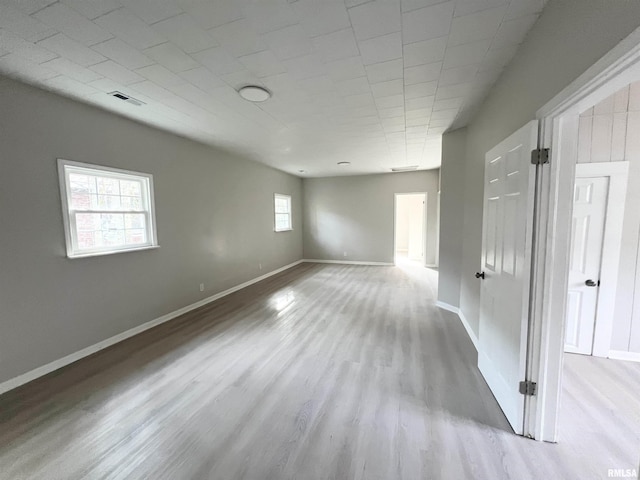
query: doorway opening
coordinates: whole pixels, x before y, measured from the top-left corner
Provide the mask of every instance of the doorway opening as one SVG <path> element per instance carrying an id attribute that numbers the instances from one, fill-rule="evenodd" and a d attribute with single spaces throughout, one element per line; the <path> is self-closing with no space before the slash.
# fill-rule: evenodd
<path id="1" fill-rule="evenodd" d="M 640 360 L 640 274 L 640 213 L 636 206 L 640 184 L 640 143 L 635 140 L 635 131 L 640 122 L 640 82 L 633 82 L 579 113 L 578 120 L 570 236 L 563 357 L 561 375 L 563 380 L 558 421 L 559 440 L 586 447 L 603 442 L 611 453 L 612 463 L 635 467 L 637 463 L 637 432 L 640 427 L 640 401 L 635 393 L 640 387 L 640 364 L 624 360 Z M 581 428 L 585 423 L 593 426 L 588 429 Z"/>
<path id="2" fill-rule="evenodd" d="M 539 146 L 550 149 L 549 162 L 541 171 L 539 187 L 542 193 L 536 220 L 538 227 L 534 241 L 534 263 L 532 281 L 530 364 L 531 379 L 538 384 L 535 396 L 528 397 L 526 432 L 538 440 L 568 443 L 589 451 L 595 447 L 610 453 L 609 462 L 637 468 L 637 432 L 640 428 L 640 401 L 635 393 L 640 387 L 640 211 L 636 208 L 640 186 L 640 145 L 635 134 L 640 125 L 640 34 L 639 28 L 536 113 L 541 122 Z M 606 466 L 596 463 L 595 456 L 586 460 L 601 469 Z"/>
<path id="3" fill-rule="evenodd" d="M 425 266 L 427 210 L 426 207 L 427 197 L 426 193 L 421 192 L 419 193 L 411 193 L 395 194 L 394 237 L 394 264 L 409 264 Z"/>

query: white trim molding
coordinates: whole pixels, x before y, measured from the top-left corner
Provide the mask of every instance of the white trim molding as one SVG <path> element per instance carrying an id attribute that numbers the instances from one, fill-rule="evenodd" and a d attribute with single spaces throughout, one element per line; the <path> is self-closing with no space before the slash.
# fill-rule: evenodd
<path id="1" fill-rule="evenodd" d="M 394 263 L 383 262 L 361 261 L 332 260 L 314 259 L 304 259 L 303 262 L 308 263 L 314 263 L 335 264 L 358 265 L 381 266 L 394 266 Z"/>
<path id="2" fill-rule="evenodd" d="M 436 306 L 443 309 L 453 313 L 457 315 L 466 331 L 474 346 L 477 352 L 478 350 L 478 338 L 470 326 L 466 318 L 460 308 L 451 305 L 440 301 L 436 301 Z"/>
<path id="3" fill-rule="evenodd" d="M 158 248 L 154 195 L 153 175 L 145 173 L 92 164 L 78 162 L 59 158 L 57 161 L 63 221 L 64 225 L 67 257 L 71 259 L 106 255 Z M 123 231 L 122 244 L 107 246 L 80 246 L 77 228 L 78 214 L 97 214 L 106 213 L 140 215 L 144 216 L 144 226 L 139 229 L 144 231 L 144 243 L 127 243 Z M 126 180 L 138 184 L 140 192 L 140 204 L 137 208 L 131 206 L 127 207 L 109 208 L 105 206 L 91 205 L 80 208 L 72 204 L 71 177 L 74 173 L 89 176 L 99 179 Z"/>
<path id="4" fill-rule="evenodd" d="M 260 276 L 203 299 L 121 333 L 78 351 L 6 381 L 0 384 L 0 395 L 59 369 L 145 331 L 219 299 L 237 291 L 259 282 L 288 269 L 303 263 L 302 259 Z"/>
<path id="5" fill-rule="evenodd" d="M 631 361 L 636 362 L 640 362 L 640 352 L 634 352 L 615 350 L 610 350 L 607 356 L 609 359 L 618 360 Z"/>
<path id="6" fill-rule="evenodd" d="M 447 303 L 440 301 L 436 301 L 436 306 L 443 309 L 453 313 L 457 315 L 461 312 L 460 311 L 459 307 L 456 307 Z"/>

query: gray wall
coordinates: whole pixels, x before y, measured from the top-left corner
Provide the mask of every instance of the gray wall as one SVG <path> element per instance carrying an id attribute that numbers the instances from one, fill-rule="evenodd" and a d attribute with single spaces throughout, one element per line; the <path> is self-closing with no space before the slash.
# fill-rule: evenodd
<path id="1" fill-rule="evenodd" d="M 427 245 L 425 261 L 428 265 L 435 262 L 437 214 L 438 170 L 359 176 L 304 179 L 303 197 L 304 219 L 304 257 L 309 259 L 388 262 L 393 262 L 394 222 L 394 193 L 427 192 Z M 347 256 L 342 256 L 346 250 Z"/>
<path id="2" fill-rule="evenodd" d="M 440 259 L 438 293 L 438 300 L 454 307 L 459 307 L 463 234 L 464 198 L 464 176 L 467 129 L 463 128 L 450 133 L 443 137 L 442 152 L 442 165 L 440 170 L 441 194 L 440 221 Z"/>
<path id="3" fill-rule="evenodd" d="M 460 306 L 472 329 L 478 334 L 479 310 L 479 284 L 472 275 L 480 265 L 482 219 L 483 170 L 484 154 L 507 136 L 534 118 L 536 111 L 640 25 L 640 2 L 600 0 L 550 0 L 539 19 L 527 36 L 512 63 L 508 66 L 473 120 L 468 126 L 467 151 L 464 175 L 460 174 L 459 181 L 464 182 L 464 237 L 461 254 L 462 258 Z"/>
<path id="4" fill-rule="evenodd" d="M 0 307 L 0 383 L 16 376 L 211 295 L 302 258 L 301 179 L 273 169 L 10 80 L 0 77 Z M 58 157 L 154 174 L 159 249 L 72 260 L 66 258 L 56 163 Z M 273 192 L 292 194 L 294 232 L 273 232 Z M 199 292 L 199 283 L 205 282 L 205 292 Z"/>

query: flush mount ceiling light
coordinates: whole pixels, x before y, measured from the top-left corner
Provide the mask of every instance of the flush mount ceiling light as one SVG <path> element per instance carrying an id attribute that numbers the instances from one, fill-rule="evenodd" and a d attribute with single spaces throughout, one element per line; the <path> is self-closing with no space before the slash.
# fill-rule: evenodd
<path id="1" fill-rule="evenodd" d="M 394 172 L 401 172 L 412 171 L 417 170 L 418 166 L 416 165 L 412 165 L 414 166 L 396 167 L 391 168 L 391 171 Z"/>
<path id="2" fill-rule="evenodd" d="M 249 85 L 241 88 L 238 92 L 240 96 L 246 100 L 253 102 L 262 102 L 267 100 L 271 97 L 271 93 L 263 87 Z"/>
<path id="3" fill-rule="evenodd" d="M 351 165 L 351 162 L 345 161 L 340 161 L 342 162 L 338 162 L 337 165 L 342 166 L 347 166 Z"/>

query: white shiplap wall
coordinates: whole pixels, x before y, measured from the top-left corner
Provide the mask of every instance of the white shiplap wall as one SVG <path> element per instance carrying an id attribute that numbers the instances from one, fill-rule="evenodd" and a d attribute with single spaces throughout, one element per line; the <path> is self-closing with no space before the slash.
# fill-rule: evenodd
<path id="1" fill-rule="evenodd" d="M 630 165 L 621 251 L 621 257 L 613 334 L 611 346 L 611 350 L 622 351 L 640 352 L 640 82 L 636 82 L 624 88 L 581 114 L 579 130 L 579 163 L 629 161 Z"/>

